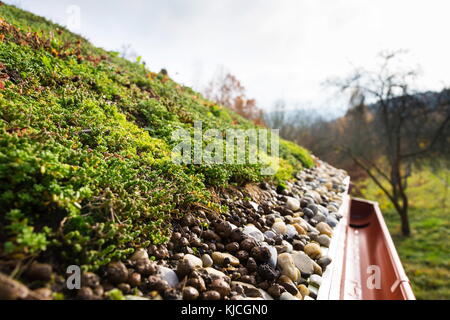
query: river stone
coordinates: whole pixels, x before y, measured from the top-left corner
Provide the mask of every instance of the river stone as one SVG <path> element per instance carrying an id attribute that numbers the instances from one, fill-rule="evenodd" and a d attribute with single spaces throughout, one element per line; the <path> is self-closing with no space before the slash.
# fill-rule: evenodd
<path id="1" fill-rule="evenodd" d="M 226 259 L 228 259 L 231 266 L 238 266 L 240 262 L 239 263 L 239 259 L 228 253 L 225 253 L 216 251 L 212 253 L 212 258 L 215 264 L 222 266 L 224 265 Z"/>
<path id="2" fill-rule="evenodd" d="M 158 271 L 158 273 L 161 279 L 167 281 L 167 282 L 171 287 L 175 287 L 179 282 L 178 278 L 175 272 L 171 269 L 163 266 L 159 266 Z"/>
<path id="3" fill-rule="evenodd" d="M 316 274 L 314 274 L 309 277 L 309 283 L 314 286 L 318 288 L 319 288 L 322 282 L 322 277 Z"/>
<path id="4" fill-rule="evenodd" d="M 304 252 L 310 257 L 313 259 L 315 259 L 320 258 L 321 254 L 321 249 L 319 245 L 315 243 L 308 243 L 304 248 Z"/>
<path id="5" fill-rule="evenodd" d="M 252 225 L 248 225 L 244 227 L 243 231 L 242 231 L 244 235 L 248 235 L 247 236 L 252 238 L 257 241 L 261 241 L 260 242 L 264 241 L 264 234 L 258 229 L 254 226 Z"/>
<path id="6" fill-rule="evenodd" d="M 332 229 L 328 224 L 323 222 L 319 222 L 316 226 L 317 231 L 321 234 L 324 234 L 330 237 L 332 237 Z"/>
<path id="7" fill-rule="evenodd" d="M 327 217 L 321 212 L 319 212 L 312 218 L 318 222 L 325 222 L 327 219 Z"/>
<path id="8" fill-rule="evenodd" d="M 2 273 L 0 273 L 0 300 L 14 300 L 19 298 L 23 298 L 27 297 L 30 291 L 26 286 L 21 283 Z"/>
<path id="9" fill-rule="evenodd" d="M 307 233 L 307 231 L 301 226 L 299 225 L 301 224 L 295 223 L 293 225 L 296 230 L 298 234 L 302 235 L 306 235 Z"/>
<path id="10" fill-rule="evenodd" d="M 265 242 L 263 242 L 262 245 L 263 246 L 267 247 L 269 249 L 271 256 L 269 260 L 266 262 L 274 268 L 276 267 L 277 263 L 277 252 L 276 248 L 270 245 Z"/>
<path id="11" fill-rule="evenodd" d="M 291 280 L 295 282 L 299 279 L 301 275 L 299 269 L 296 268 L 292 255 L 288 253 L 283 253 L 278 256 L 278 265 L 281 270 L 281 274 L 286 276 L 290 278 Z"/>
<path id="12" fill-rule="evenodd" d="M 331 216 L 331 215 L 326 218 L 326 223 L 332 227 L 334 228 L 338 224 L 338 220 L 333 217 L 334 216 Z"/>
<path id="13" fill-rule="evenodd" d="M 246 295 L 254 298 L 258 297 L 262 297 L 263 295 L 261 291 L 263 289 L 259 289 L 253 285 L 248 283 L 237 281 L 232 281 L 231 283 L 232 287 L 231 285 L 232 288 L 239 285 L 240 286 L 244 289 L 245 296 Z"/>
<path id="14" fill-rule="evenodd" d="M 203 267 L 203 263 L 201 259 L 191 254 L 186 254 L 183 259 L 185 261 L 189 261 L 190 264 L 195 268 L 201 268 Z"/>
<path id="15" fill-rule="evenodd" d="M 302 300 L 298 298 L 286 291 L 281 294 L 279 299 L 282 300 Z"/>
<path id="16" fill-rule="evenodd" d="M 290 225 L 286 225 L 286 235 L 288 239 L 291 239 L 298 235 L 298 233 L 296 229 L 293 225 L 289 224 Z"/>
<path id="17" fill-rule="evenodd" d="M 222 272 L 218 270 L 211 267 L 208 267 L 201 270 L 205 270 L 208 275 L 212 277 L 211 278 L 215 279 L 220 278 L 226 278 L 227 276 Z"/>
<path id="18" fill-rule="evenodd" d="M 123 297 L 127 300 L 134 300 L 138 301 L 143 300 L 151 300 L 151 299 L 139 296 L 131 295 L 127 295 Z"/>
<path id="19" fill-rule="evenodd" d="M 330 245 L 331 240 L 330 237 L 324 234 L 317 236 L 317 242 L 321 245 L 328 248 Z"/>
<path id="20" fill-rule="evenodd" d="M 282 241 L 281 245 L 285 248 L 285 252 L 291 253 L 293 251 L 293 247 L 292 244 L 285 240 L 282 240 Z"/>
<path id="21" fill-rule="evenodd" d="M 286 206 L 289 209 L 294 212 L 298 211 L 300 208 L 300 201 L 298 199 L 291 197 L 287 197 Z"/>
<path id="22" fill-rule="evenodd" d="M 314 262 L 308 255 L 301 251 L 293 251 L 292 256 L 295 265 L 300 271 L 302 275 L 308 276 L 314 273 Z"/>
<path id="23" fill-rule="evenodd" d="M 140 249 L 136 250 L 130 259 L 130 260 L 134 262 L 143 259 L 148 259 L 149 257 L 147 250 L 143 249 Z"/>
<path id="24" fill-rule="evenodd" d="M 204 254 L 201 259 L 202 261 L 202 263 L 205 268 L 207 267 L 211 267 L 213 265 L 213 261 L 210 255 L 206 254 Z"/>
<path id="25" fill-rule="evenodd" d="M 272 229 L 276 232 L 281 235 L 285 235 L 287 232 L 287 228 L 285 223 L 281 221 L 277 221 L 272 225 Z"/>

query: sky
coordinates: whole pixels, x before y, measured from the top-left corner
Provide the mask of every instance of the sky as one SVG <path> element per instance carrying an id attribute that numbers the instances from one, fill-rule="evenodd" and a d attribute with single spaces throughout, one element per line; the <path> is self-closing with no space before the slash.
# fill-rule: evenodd
<path id="1" fill-rule="evenodd" d="M 220 69 L 224 69 L 237 76 L 245 87 L 249 97 L 256 99 L 260 108 L 269 110 L 279 98 L 285 100 L 288 108 L 315 108 L 321 113 L 340 113 L 345 108 L 346 102 L 323 84 L 327 79 L 346 76 L 354 68 L 360 66 L 371 68 L 376 62 L 377 53 L 384 50 L 408 50 L 407 63 L 420 68 L 421 74 L 418 86 L 424 90 L 438 90 L 450 84 L 450 45 L 448 33 L 450 29 L 450 1 L 445 0 L 217 0 L 40 0 L 10 0 L 5 2 L 43 16 L 84 36 L 95 44 L 108 50 L 119 51 L 125 45 L 129 45 L 146 63 L 150 70 L 155 71 L 165 68 L 173 79 L 201 91 Z"/>

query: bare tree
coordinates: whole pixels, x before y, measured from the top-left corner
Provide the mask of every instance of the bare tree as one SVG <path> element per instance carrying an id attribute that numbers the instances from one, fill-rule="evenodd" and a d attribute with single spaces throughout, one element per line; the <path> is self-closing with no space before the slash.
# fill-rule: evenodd
<path id="1" fill-rule="evenodd" d="M 221 69 L 208 84 L 204 92 L 206 98 L 215 102 L 220 105 L 230 108 L 242 116 L 250 120 L 259 125 L 264 125 L 263 114 L 261 110 L 257 107 L 255 99 L 250 99 L 246 97 L 245 88 L 237 78 L 237 77 Z"/>
<path id="2" fill-rule="evenodd" d="M 420 94 L 412 89 L 411 85 L 414 81 L 417 74 L 414 70 L 403 70 L 394 68 L 399 52 L 381 54 L 382 63 L 377 71 L 373 72 L 363 69 L 355 71 L 349 78 L 331 82 L 345 91 L 351 90 L 353 104 L 347 113 L 346 122 L 343 126 L 345 137 L 338 142 L 340 151 L 351 158 L 355 164 L 362 168 L 384 193 L 400 215 L 402 232 L 405 237 L 411 234 L 408 213 L 409 205 L 408 196 L 406 192 L 408 179 L 411 173 L 413 163 L 423 157 L 429 157 L 434 153 L 442 153 L 448 145 L 448 127 L 450 119 L 450 107 L 448 90 L 442 91 L 438 96 L 434 95 Z M 373 101 L 370 106 L 366 106 L 365 100 Z"/>

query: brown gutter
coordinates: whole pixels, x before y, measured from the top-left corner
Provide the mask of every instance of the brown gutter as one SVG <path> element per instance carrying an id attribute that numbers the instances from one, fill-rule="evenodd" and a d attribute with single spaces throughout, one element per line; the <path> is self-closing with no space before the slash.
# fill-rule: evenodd
<path id="1" fill-rule="evenodd" d="M 382 215 L 377 203 L 356 198 L 352 199 L 346 195 L 343 206 L 343 217 L 335 230 L 332 243 L 327 253 L 334 259 L 324 275 L 324 280 L 318 294 L 318 299 L 367 300 L 411 300 L 415 299 L 410 283 L 406 275 Z"/>

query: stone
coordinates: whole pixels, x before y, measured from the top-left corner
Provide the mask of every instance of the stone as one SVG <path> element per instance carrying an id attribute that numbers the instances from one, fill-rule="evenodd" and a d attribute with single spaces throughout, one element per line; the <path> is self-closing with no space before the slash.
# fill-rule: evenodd
<path id="1" fill-rule="evenodd" d="M 278 276 L 279 274 L 280 273 L 276 270 L 270 265 L 266 263 L 262 263 L 264 264 L 259 264 L 257 267 L 257 272 L 260 277 L 265 280 L 271 281 L 275 280 Z"/>
<path id="2" fill-rule="evenodd" d="M 265 290 L 258 288 L 258 290 L 261 294 L 261 297 L 265 300 L 273 300 L 272 296 L 267 292 Z"/>
<path id="3" fill-rule="evenodd" d="M 232 252 L 233 253 L 239 250 L 239 243 L 235 242 L 230 242 L 232 243 L 228 243 L 225 247 L 225 250 L 229 252 Z"/>
<path id="4" fill-rule="evenodd" d="M 23 299 L 27 297 L 30 291 L 26 286 L 21 283 L 2 273 L 0 273 L 0 300 L 8 300 Z"/>
<path id="5" fill-rule="evenodd" d="M 278 256 L 278 266 L 281 270 L 281 274 L 286 276 L 289 277 L 292 281 L 296 282 L 300 278 L 301 274 L 299 270 L 295 265 L 294 262 L 292 255 L 288 253 L 283 253 L 279 255 Z"/>
<path id="6" fill-rule="evenodd" d="M 147 250 L 141 248 L 141 249 L 136 250 L 133 254 L 130 259 L 130 261 L 135 262 L 142 259 L 149 259 L 149 256 Z"/>
<path id="7" fill-rule="evenodd" d="M 331 238 L 328 236 L 324 234 L 317 236 L 317 242 L 321 245 L 328 248 L 330 246 Z"/>
<path id="8" fill-rule="evenodd" d="M 301 251 L 293 251 L 292 256 L 295 265 L 300 271 L 302 275 L 308 276 L 314 273 L 314 262 L 308 255 Z"/>
<path id="9" fill-rule="evenodd" d="M 242 231 L 243 234 L 257 241 L 261 241 L 260 242 L 264 241 L 264 234 L 258 229 L 255 226 L 251 225 L 246 225 Z"/>
<path id="10" fill-rule="evenodd" d="M 309 283 L 314 286 L 318 288 L 319 288 L 322 282 L 322 277 L 316 274 L 314 274 L 309 277 Z"/>
<path id="11" fill-rule="evenodd" d="M 191 254 L 186 254 L 183 259 L 183 261 L 189 261 L 191 265 L 195 268 L 201 268 L 203 267 L 203 263 L 201 259 Z"/>
<path id="12" fill-rule="evenodd" d="M 231 284 L 232 288 L 240 287 L 245 291 L 243 292 L 246 296 L 253 297 L 262 297 L 262 294 L 260 290 L 253 285 L 248 283 L 237 281 L 232 281 Z"/>
<path id="13" fill-rule="evenodd" d="M 324 268 L 328 266 L 331 262 L 332 261 L 330 257 L 326 256 L 324 256 L 320 258 L 317 262 L 322 268 Z"/>
<path id="14" fill-rule="evenodd" d="M 281 221 L 277 221 L 272 225 L 272 229 L 277 233 L 281 235 L 285 235 L 287 232 L 287 228 L 285 223 Z"/>
<path id="15" fill-rule="evenodd" d="M 321 249 L 319 245 L 315 243 L 308 243 L 304 248 L 304 252 L 310 257 L 313 259 L 317 259 L 320 258 L 321 254 Z"/>
<path id="16" fill-rule="evenodd" d="M 298 211 L 300 208 L 300 201 L 298 199 L 291 197 L 286 197 L 287 199 L 286 203 L 286 207 L 290 210 L 294 212 Z"/>
<path id="17" fill-rule="evenodd" d="M 334 216 L 331 216 L 331 215 L 326 218 L 326 223 L 333 228 L 338 224 L 338 220 L 333 217 Z"/>
<path id="18" fill-rule="evenodd" d="M 128 278 L 128 271 L 126 267 L 122 262 L 118 261 L 119 262 L 112 262 L 107 265 L 106 272 L 109 280 L 113 283 L 117 284 L 126 282 Z"/>
<path id="19" fill-rule="evenodd" d="M 313 264 L 314 274 L 317 274 L 321 276 L 323 272 L 322 267 L 314 261 L 313 260 Z"/>
<path id="20" fill-rule="evenodd" d="M 212 259 L 215 264 L 222 266 L 229 264 L 233 266 L 238 266 L 240 262 L 239 263 L 239 259 L 228 253 L 225 253 L 216 251 L 212 253 Z"/>
<path id="21" fill-rule="evenodd" d="M 167 282 L 169 286 L 174 287 L 178 285 L 179 281 L 179 280 L 176 273 L 171 269 L 163 266 L 159 266 L 158 273 L 161 279 Z"/>
<path id="22" fill-rule="evenodd" d="M 211 283 L 210 288 L 211 289 L 216 291 L 219 292 L 220 295 L 222 299 L 226 296 L 228 296 L 229 295 L 231 290 L 229 285 L 225 280 L 224 278 L 219 278 L 221 279 L 216 279 Z"/>
<path id="23" fill-rule="evenodd" d="M 141 285 L 141 274 L 134 272 L 132 273 L 131 273 L 129 277 L 128 282 L 132 287 L 137 287 Z"/>
<path id="24" fill-rule="evenodd" d="M 194 300 L 198 299 L 199 295 L 199 293 L 197 289 L 191 286 L 185 286 L 182 291 L 183 299 L 186 300 Z"/>
<path id="25" fill-rule="evenodd" d="M 213 261 L 210 255 L 206 254 L 204 254 L 201 259 L 202 261 L 203 267 L 211 267 L 213 265 Z"/>
<path id="26" fill-rule="evenodd" d="M 211 267 L 208 267 L 201 270 L 205 270 L 206 272 L 212 279 L 223 278 L 227 277 L 224 273 Z"/>
<path id="27" fill-rule="evenodd" d="M 275 247 L 268 244 L 264 242 L 263 241 L 262 246 L 263 246 L 268 248 L 270 253 L 270 257 L 268 261 L 266 262 L 274 268 L 276 267 L 277 263 L 277 255 L 278 255 L 277 251 Z M 286 243 L 290 244 L 287 242 L 286 242 Z"/>
<path id="28" fill-rule="evenodd" d="M 333 233 L 332 229 L 327 223 L 323 222 L 319 222 L 315 227 L 319 232 L 320 234 L 324 234 L 330 237 L 332 237 L 332 233 Z"/>
<path id="29" fill-rule="evenodd" d="M 89 287 L 94 288 L 100 284 L 100 277 L 94 273 L 92 272 L 85 272 L 82 274 L 81 281 L 81 285 Z"/>
<path id="30" fill-rule="evenodd" d="M 296 229 L 293 225 L 289 224 L 290 225 L 286 225 L 286 235 L 287 239 L 291 239 L 298 235 L 298 233 Z"/>
<path id="31" fill-rule="evenodd" d="M 150 260 L 151 259 L 140 259 L 136 261 L 135 262 L 135 267 L 134 265 L 136 272 L 137 272 L 145 276 L 151 275 L 156 273 L 157 269 L 157 266 L 155 262 Z"/>
<path id="32" fill-rule="evenodd" d="M 298 285 L 297 287 L 299 291 L 302 295 L 304 297 L 309 295 L 309 289 L 303 284 Z"/>
<path id="33" fill-rule="evenodd" d="M 302 235 L 306 235 L 307 233 L 307 231 L 301 226 L 297 223 L 294 223 L 293 225 L 296 230 L 298 234 Z"/>
<path id="34" fill-rule="evenodd" d="M 127 300 L 139 301 L 143 300 L 147 301 L 151 299 L 139 296 L 133 295 L 126 295 L 125 298 Z"/>
<path id="35" fill-rule="evenodd" d="M 210 291 L 207 291 L 202 294 L 202 298 L 205 300 L 220 300 L 221 296 L 219 292 L 212 290 L 208 290 Z"/>
<path id="36" fill-rule="evenodd" d="M 52 272 L 52 267 L 50 264 L 34 262 L 30 266 L 26 271 L 25 274 L 26 277 L 33 280 L 45 281 L 49 281 L 51 280 Z"/>
<path id="37" fill-rule="evenodd" d="M 298 298 L 286 291 L 284 292 L 280 295 L 279 300 L 302 300 Z"/>

